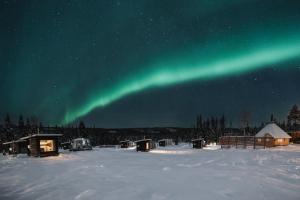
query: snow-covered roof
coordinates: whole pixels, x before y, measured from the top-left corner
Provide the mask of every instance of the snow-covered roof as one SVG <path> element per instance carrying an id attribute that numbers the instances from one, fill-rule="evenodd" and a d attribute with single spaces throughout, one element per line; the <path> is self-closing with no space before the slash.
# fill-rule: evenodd
<path id="1" fill-rule="evenodd" d="M 202 138 L 196 138 L 198 139 L 194 139 L 190 140 L 193 142 L 194 141 L 200 141 L 205 139 Z"/>
<path id="2" fill-rule="evenodd" d="M 57 136 L 62 136 L 62 134 L 35 134 L 33 135 L 20 138 L 22 140 L 28 139 L 32 137 L 38 137 L 36 136 L 41 137 L 56 136 L 59 137 Z"/>
<path id="3" fill-rule="evenodd" d="M 268 124 L 255 135 L 255 137 L 264 137 L 266 134 L 270 134 L 273 138 L 291 138 L 291 136 L 290 136 L 277 125 L 274 123 L 270 123 Z"/>
<path id="4" fill-rule="evenodd" d="M 120 141 L 120 143 L 128 142 L 132 142 L 129 140 L 123 140 L 125 141 Z"/>
<path id="5" fill-rule="evenodd" d="M 3 143 L 3 145 L 14 143 L 22 142 L 26 142 L 26 140 L 20 139 L 19 140 L 11 141 Z"/>
<path id="6" fill-rule="evenodd" d="M 153 140 L 151 139 L 144 139 L 135 141 L 136 142 L 149 141 Z"/>
<path id="7" fill-rule="evenodd" d="M 158 142 L 163 141 L 171 141 L 173 139 L 160 139 L 162 140 L 158 140 Z"/>
<path id="8" fill-rule="evenodd" d="M 73 139 L 73 141 L 79 141 L 88 140 L 88 138 L 77 138 Z"/>

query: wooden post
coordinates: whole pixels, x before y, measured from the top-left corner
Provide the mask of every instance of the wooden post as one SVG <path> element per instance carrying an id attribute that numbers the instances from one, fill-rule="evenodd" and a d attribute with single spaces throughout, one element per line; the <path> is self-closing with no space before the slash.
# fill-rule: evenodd
<path id="1" fill-rule="evenodd" d="M 230 136 L 227 137 L 228 143 L 229 148 L 230 146 Z"/>
<path id="2" fill-rule="evenodd" d="M 256 149 L 256 139 L 254 135 L 253 139 L 254 137 L 254 141 L 253 148 Z"/>
<path id="3" fill-rule="evenodd" d="M 235 144 L 237 150 L 237 135 L 235 138 Z"/>
<path id="4" fill-rule="evenodd" d="M 246 148 L 246 136 L 244 136 L 244 148 Z"/>
<path id="5" fill-rule="evenodd" d="M 266 147 L 266 137 L 264 135 L 264 150 Z"/>

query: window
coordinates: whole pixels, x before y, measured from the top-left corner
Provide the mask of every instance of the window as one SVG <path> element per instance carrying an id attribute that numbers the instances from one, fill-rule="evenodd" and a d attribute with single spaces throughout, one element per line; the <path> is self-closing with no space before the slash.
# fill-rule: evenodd
<path id="1" fill-rule="evenodd" d="M 258 142 L 262 142 L 261 141 L 260 137 L 259 139 L 257 139 Z"/>
<path id="2" fill-rule="evenodd" d="M 54 140 L 40 140 L 40 151 L 43 152 L 47 152 L 54 151 Z"/>
<path id="3" fill-rule="evenodd" d="M 281 143 L 283 142 L 283 139 L 277 139 L 278 142 Z"/>

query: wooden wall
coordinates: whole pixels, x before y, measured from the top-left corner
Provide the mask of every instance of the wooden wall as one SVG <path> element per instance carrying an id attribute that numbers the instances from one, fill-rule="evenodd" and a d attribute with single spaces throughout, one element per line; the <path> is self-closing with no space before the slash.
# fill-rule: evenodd
<path id="1" fill-rule="evenodd" d="M 275 139 L 274 144 L 276 146 L 284 146 L 289 145 L 289 139 L 287 138 L 284 138 L 280 139 Z"/>

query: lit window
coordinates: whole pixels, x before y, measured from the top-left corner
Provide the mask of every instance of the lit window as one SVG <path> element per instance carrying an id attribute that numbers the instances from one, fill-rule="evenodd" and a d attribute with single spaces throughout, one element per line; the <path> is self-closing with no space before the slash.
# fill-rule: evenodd
<path id="1" fill-rule="evenodd" d="M 47 152 L 54 151 L 54 140 L 40 140 L 40 151 L 43 152 Z"/>
<path id="2" fill-rule="evenodd" d="M 283 139 L 278 139 L 277 141 L 280 143 L 284 142 L 283 141 Z"/>
<path id="3" fill-rule="evenodd" d="M 261 141 L 260 137 L 259 139 L 257 139 L 258 142 L 262 142 Z"/>

